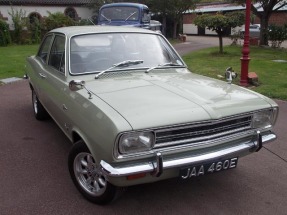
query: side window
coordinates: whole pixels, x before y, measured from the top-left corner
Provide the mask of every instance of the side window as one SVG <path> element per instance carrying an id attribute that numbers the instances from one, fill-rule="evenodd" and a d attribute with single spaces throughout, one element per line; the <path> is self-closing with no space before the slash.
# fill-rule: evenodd
<path id="1" fill-rule="evenodd" d="M 47 36 L 41 46 L 37 56 L 41 58 L 43 62 L 46 62 L 48 55 L 49 48 L 52 40 L 52 35 L 48 35 L 50 36 Z"/>
<path id="2" fill-rule="evenodd" d="M 50 53 L 49 62 L 48 64 L 53 67 L 57 70 L 63 73 L 64 73 L 65 61 L 65 37 L 61 36 L 56 36 L 53 43 Z"/>

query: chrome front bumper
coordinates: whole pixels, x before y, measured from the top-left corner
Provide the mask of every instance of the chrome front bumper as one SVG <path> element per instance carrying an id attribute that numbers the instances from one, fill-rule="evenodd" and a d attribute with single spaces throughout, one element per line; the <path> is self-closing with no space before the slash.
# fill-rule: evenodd
<path id="1" fill-rule="evenodd" d="M 276 135 L 271 132 L 267 134 L 261 134 L 258 130 L 254 136 L 254 141 L 248 142 L 244 142 L 238 145 L 226 148 L 221 150 L 199 155 L 187 157 L 182 157 L 175 159 L 169 160 L 165 160 L 160 152 L 156 153 L 155 156 L 154 162 L 138 163 L 133 164 L 135 165 L 123 166 L 113 166 L 106 162 L 102 160 L 100 163 L 101 169 L 103 174 L 109 177 L 119 177 L 138 174 L 143 173 L 149 173 L 156 177 L 159 177 L 165 169 L 177 168 L 185 166 L 190 166 L 225 158 L 236 157 L 246 154 L 259 151 L 262 147 L 262 144 L 276 139 Z"/>

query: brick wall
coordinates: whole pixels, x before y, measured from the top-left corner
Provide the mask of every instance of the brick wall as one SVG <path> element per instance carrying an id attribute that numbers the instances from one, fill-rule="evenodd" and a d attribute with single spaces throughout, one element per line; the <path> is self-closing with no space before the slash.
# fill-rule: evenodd
<path id="1" fill-rule="evenodd" d="M 270 18 L 269 23 L 270 24 L 282 25 L 287 24 L 287 11 L 283 11 L 285 12 L 279 12 L 272 14 Z"/>
<path id="2" fill-rule="evenodd" d="M 273 12 L 269 20 L 269 24 L 274 24 L 280 26 L 285 25 L 283 24 L 287 24 L 287 11 L 280 11 L 276 12 Z M 256 16 L 254 23 L 258 23 L 258 24 L 260 23 L 260 19 L 257 17 Z"/>
<path id="3" fill-rule="evenodd" d="M 184 14 L 183 17 L 183 23 L 186 24 L 192 24 L 194 19 L 195 19 L 196 15 L 197 14 Z"/>

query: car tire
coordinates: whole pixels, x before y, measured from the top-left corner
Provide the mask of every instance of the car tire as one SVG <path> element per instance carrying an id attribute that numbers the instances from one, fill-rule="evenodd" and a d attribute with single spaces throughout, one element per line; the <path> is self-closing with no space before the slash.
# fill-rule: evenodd
<path id="1" fill-rule="evenodd" d="M 68 165 L 70 174 L 73 181 L 75 185 L 79 191 L 85 198 L 91 202 L 101 205 L 107 204 L 112 201 L 115 197 L 117 192 L 117 188 L 113 185 L 108 182 L 105 177 L 100 170 L 99 167 L 91 153 L 84 142 L 80 140 L 73 145 L 69 154 L 68 161 Z"/>
<path id="2" fill-rule="evenodd" d="M 46 119 L 49 118 L 49 115 L 39 100 L 34 90 L 32 90 L 32 102 L 34 114 L 36 119 L 41 121 Z"/>

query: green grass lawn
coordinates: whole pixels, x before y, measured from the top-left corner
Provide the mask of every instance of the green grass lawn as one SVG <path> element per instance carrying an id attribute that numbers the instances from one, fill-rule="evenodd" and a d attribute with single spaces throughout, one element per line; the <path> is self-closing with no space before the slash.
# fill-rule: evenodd
<path id="1" fill-rule="evenodd" d="M 259 78 L 260 86 L 251 88 L 252 89 L 269 97 L 287 100 L 287 63 L 281 63 L 271 61 L 273 60 L 287 60 L 287 50 L 278 50 L 267 48 L 251 47 L 250 56 L 251 60 L 249 64 L 249 72 L 256 72 Z M 210 48 L 190 53 L 184 56 L 183 58 L 192 72 L 215 78 L 219 75 L 224 75 L 226 68 L 230 66 L 240 75 L 241 62 L 240 60 L 242 47 L 230 46 L 225 46 L 224 48 L 225 54 L 222 55 L 218 54 L 218 47 Z M 21 46 L 16 46 L 0 47 L 0 79 L 12 77 L 23 77 L 24 73 L 25 60 L 28 56 L 36 54 L 39 45 L 23 45 Z M 237 84 L 239 83 L 240 77 L 239 77 L 233 82 Z"/>
<path id="2" fill-rule="evenodd" d="M 22 46 L 16 45 L 12 45 L 14 46 L 0 47 L 0 79 L 8 78 L 13 77 L 23 77 L 26 57 L 33 55 L 35 55 L 39 46 L 40 45 L 20 45 Z"/>
<path id="3" fill-rule="evenodd" d="M 272 98 L 287 100 L 287 63 L 281 63 L 271 61 L 273 60 L 287 60 L 287 50 L 278 50 L 269 48 L 251 47 L 250 53 L 249 72 L 256 72 L 259 78 L 259 87 L 252 87 L 251 89 Z M 231 46 L 225 46 L 224 49 L 225 54 L 220 55 L 218 52 L 218 47 L 210 48 L 198 51 L 185 55 L 183 58 L 192 72 L 215 78 L 219 75 L 224 76 L 225 69 L 230 66 L 238 73 L 239 77 L 233 83 L 239 84 L 240 79 L 241 65 L 240 59 L 242 55 L 241 51 L 243 47 Z"/>

